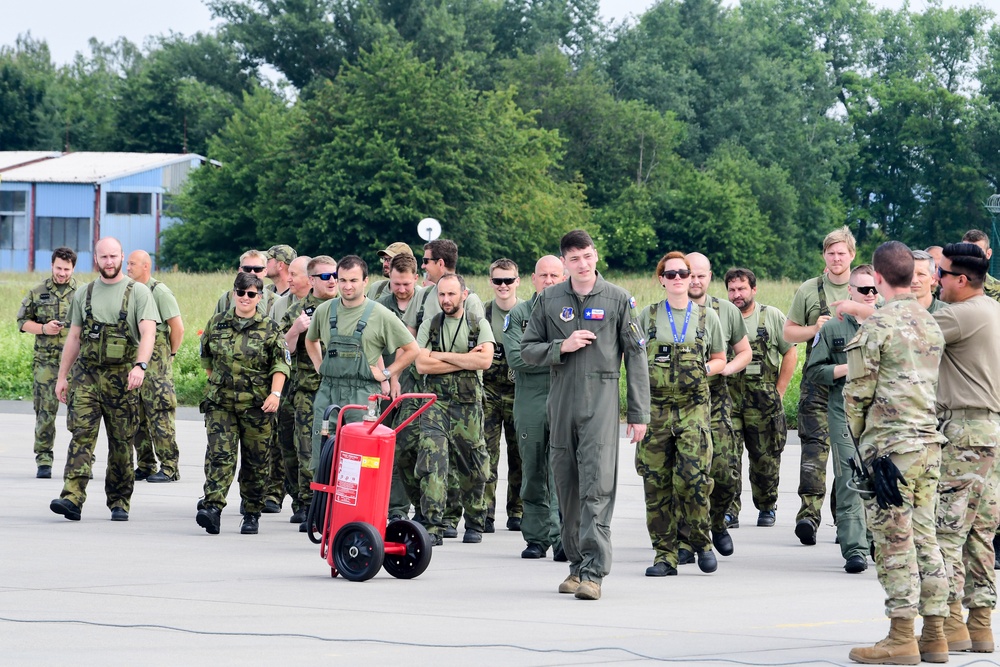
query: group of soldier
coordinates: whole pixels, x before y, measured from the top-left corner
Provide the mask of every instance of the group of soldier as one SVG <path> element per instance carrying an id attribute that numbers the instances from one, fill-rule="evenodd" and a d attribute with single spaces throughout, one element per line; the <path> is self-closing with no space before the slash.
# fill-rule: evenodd
<path id="1" fill-rule="evenodd" d="M 914 252 L 895 241 L 879 247 L 871 265 L 855 266 L 855 240 L 846 227 L 831 232 L 823 243 L 824 272 L 798 288 L 788 314 L 757 301 L 757 278 L 749 268 L 732 268 L 723 276 L 728 300 L 708 296 L 712 266 L 702 253 L 669 252 L 655 267 L 664 298 L 639 312 L 634 298 L 599 275 L 596 244 L 582 229 L 564 235 L 558 256 L 542 256 L 534 266 L 532 299 L 518 300 L 519 268 L 507 258 L 489 267 L 493 298 L 484 304 L 457 272 L 457 244 L 441 238 L 424 245 L 420 266 L 408 244 L 395 242 L 379 252 L 383 279 L 371 281 L 363 258 L 301 257 L 285 244 L 243 254 L 233 290 L 226 290 L 201 338 L 201 361 L 210 378 L 202 407 L 208 435 L 205 491 L 196 516 L 199 525 L 216 534 L 240 452 L 241 533 L 257 533 L 260 513 L 279 513 L 286 495 L 291 498 L 292 522 L 308 531 L 311 482 L 318 471 L 324 413 L 329 405 L 365 404 L 371 394 L 393 396 L 426 389 L 439 400 L 397 436 L 389 520 L 415 515 L 435 545 L 456 536 L 463 517 L 466 544 L 494 531 L 502 433 L 508 459 L 507 528 L 523 532 L 523 558 L 568 561 L 570 573 L 557 590 L 596 600 L 611 564 L 610 528 L 618 471 L 619 379 L 624 362 L 626 435 L 636 446 L 635 467 L 643 480 L 653 560 L 646 576 L 671 576 L 686 562 L 710 573 L 735 549 L 730 531 L 739 527 L 743 449 L 748 453 L 751 494 L 760 528 L 775 525 L 779 466 L 787 435 L 783 398 L 797 364 L 797 343 L 807 343 L 797 418 L 802 449 L 795 534 L 803 545 L 816 545 L 831 450 L 834 474 L 832 505 L 845 571 L 863 572 L 873 554 L 893 628 L 884 642 L 850 653 L 858 662 L 945 661 L 949 650 L 993 651 L 989 613 L 995 605 L 993 537 L 1000 519 L 994 451 L 1000 422 L 1000 348 L 986 338 L 1000 320 L 997 283 L 988 274 L 989 238 L 973 229 L 960 243 Z M 50 477 L 56 400 L 68 402 L 71 439 L 61 495 L 50 507 L 70 520 L 80 519 L 100 418 L 108 429 L 107 503 L 114 520 L 127 520 L 134 479 L 168 483 L 179 478 L 170 363 L 184 335 L 179 311 L 169 288 L 150 277 L 148 254 L 132 252 L 124 278 L 121 243 L 106 237 L 94 247 L 99 279 L 79 289 L 71 275 L 77 257 L 67 248 L 53 252 L 52 277 L 27 295 L 19 315 L 21 330 L 35 335 L 36 475 Z M 912 634 L 916 614 L 925 617 L 920 640 Z M 397 425 L 417 409 L 404 403 Z"/>

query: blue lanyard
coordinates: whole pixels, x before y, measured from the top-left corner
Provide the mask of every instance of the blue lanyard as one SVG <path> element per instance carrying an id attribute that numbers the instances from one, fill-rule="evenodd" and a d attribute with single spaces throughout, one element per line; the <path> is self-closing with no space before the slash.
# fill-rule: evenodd
<path id="1" fill-rule="evenodd" d="M 676 329 L 675 322 L 669 302 L 665 303 L 668 318 L 672 331 L 674 343 L 683 343 L 686 337 L 686 334 L 691 316 L 693 302 L 689 301 L 686 311 L 682 332 L 679 337 Z"/>

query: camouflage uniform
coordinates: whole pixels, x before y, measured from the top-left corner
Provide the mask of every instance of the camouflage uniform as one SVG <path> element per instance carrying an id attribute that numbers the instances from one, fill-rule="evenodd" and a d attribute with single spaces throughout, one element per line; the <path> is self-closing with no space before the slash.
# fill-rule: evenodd
<path id="1" fill-rule="evenodd" d="M 96 442 L 103 416 L 109 449 L 105 486 L 108 507 L 129 510 L 134 481 L 132 446 L 138 425 L 140 392 L 127 390 L 129 373 L 135 362 L 138 350 L 138 329 L 140 320 L 156 320 L 156 312 L 148 287 L 126 278 L 109 286 L 99 280 L 89 284 L 75 294 L 71 314 L 72 323 L 81 327 L 80 354 L 70 371 L 67 426 L 72 434 L 64 474 L 64 488 L 59 496 L 82 508 L 87 496 L 86 489 L 91 476 Z M 120 289 L 123 293 L 117 317 L 112 323 L 98 320 L 92 307 L 94 292 L 99 289 L 106 294 L 113 294 Z"/>
<path id="2" fill-rule="evenodd" d="M 295 415 L 293 396 L 294 368 L 293 363 L 292 374 L 283 386 L 282 395 L 277 414 L 277 422 L 268 445 L 267 479 L 264 494 L 265 501 L 271 501 L 280 507 L 286 494 L 293 498 L 293 510 L 297 508 L 297 496 L 296 491 L 298 480 L 294 441 Z M 288 290 L 278 296 L 274 284 L 265 287 L 265 291 L 272 290 L 276 293 L 269 310 L 269 317 L 278 323 L 283 333 L 288 330 L 283 324 L 284 317 L 288 310 L 298 302 L 298 298 Z"/>
<path id="3" fill-rule="evenodd" d="M 935 535 L 934 512 L 943 438 L 936 430 L 934 415 L 935 390 L 944 339 L 932 316 L 908 293 L 894 297 L 862 323 L 857 335 L 846 345 L 848 372 L 844 395 L 848 427 L 859 442 L 866 465 L 877 456 L 889 455 L 906 480 L 898 485 L 904 505 L 881 510 L 874 498 L 864 501 L 869 527 L 876 545 L 875 559 L 878 578 L 886 593 L 886 614 L 891 618 L 910 619 L 916 616 L 947 616 L 948 583 L 944 564 Z"/>
<path id="4" fill-rule="evenodd" d="M 743 371 L 730 377 L 729 387 L 733 403 L 733 423 L 736 434 L 746 447 L 750 468 L 750 477 L 754 506 L 761 511 L 775 510 L 777 501 L 780 461 L 787 438 L 787 428 L 782 400 L 776 387 L 780 363 L 775 362 L 774 349 L 781 357 L 791 347 L 782 337 L 779 322 L 784 316 L 772 306 L 757 304 L 755 308 L 757 327 L 747 323 L 752 354 L 752 360 Z M 734 498 L 731 513 L 738 517 L 741 508 L 742 470 L 739 483 L 740 491 Z M 742 454 L 738 460 L 742 468 Z"/>
<path id="5" fill-rule="evenodd" d="M 1000 328 L 1000 305 L 984 295 L 953 304 L 933 315 L 943 333 L 945 345 L 940 371 L 936 406 L 940 431 L 948 439 L 942 455 L 937 512 L 937 537 L 949 574 L 949 603 L 961 600 L 967 608 L 994 608 L 997 602 L 994 569 L 995 555 L 992 539 L 1000 519 L 997 490 L 999 480 L 996 450 L 1000 437 L 1000 351 L 997 346 L 997 332 Z"/>
<path id="6" fill-rule="evenodd" d="M 843 392 L 846 378 L 833 379 L 834 366 L 847 363 L 846 345 L 857 333 L 859 325 L 853 316 L 845 315 L 843 321 L 833 317 L 822 327 L 803 372 L 812 384 L 829 386 L 828 423 L 834 467 L 834 494 L 836 501 L 836 530 L 842 556 L 846 560 L 854 556 L 860 556 L 867 559 L 870 550 L 862 500 L 858 493 L 847 484 L 853 479 L 849 460 L 856 455 L 853 440 L 848 431 L 843 399 Z"/>
<path id="7" fill-rule="evenodd" d="M 985 278 L 983 287 L 985 295 L 999 302 L 1000 302 L 1000 280 L 999 280 L 988 273 Z"/>
<path id="8" fill-rule="evenodd" d="M 55 422 L 58 411 L 59 401 L 55 393 L 61 354 L 70 328 L 67 323 L 58 336 L 35 335 L 33 363 L 33 405 L 36 417 L 34 449 L 36 466 L 51 466 L 53 462 L 53 447 L 55 435 Z M 23 300 L 17 315 L 17 324 L 19 331 L 26 322 L 35 322 L 43 325 L 53 320 L 68 322 L 71 302 L 77 287 L 77 280 L 72 276 L 67 283 L 62 285 L 57 284 L 50 278 L 31 289 Z"/>
<path id="9" fill-rule="evenodd" d="M 292 507 L 294 512 L 311 504 L 312 492 L 310 485 L 314 475 L 310 466 L 313 444 L 314 399 L 321 383 L 321 376 L 316 370 L 305 348 L 306 332 L 301 332 L 295 348 L 291 353 L 293 358 L 291 380 L 286 386 L 286 393 L 289 397 L 288 408 L 292 419 L 291 424 L 282 425 L 279 409 L 279 433 L 278 442 L 288 492 L 292 499 Z M 307 296 L 291 305 L 282 317 L 279 327 L 283 333 L 287 331 L 303 311 L 311 317 L 318 306 L 326 300 L 319 298 L 310 292 Z"/>
<path id="10" fill-rule="evenodd" d="M 826 490 L 826 471 L 830 449 L 827 410 L 829 399 L 829 387 L 814 383 L 803 376 L 800 385 L 800 394 L 798 410 L 798 433 L 801 445 L 799 493 L 801 503 L 795 522 L 808 518 L 816 528 L 820 523 L 821 510 Z M 790 321 L 803 326 L 811 326 L 817 323 L 819 317 L 832 315 L 827 304 L 849 298 L 848 284 L 836 285 L 825 274 L 802 283 L 794 297 L 788 315 Z M 806 341 L 806 361 L 807 363 L 814 340 Z"/>
<path id="11" fill-rule="evenodd" d="M 406 460 L 401 466 L 404 483 L 411 498 L 420 498 L 420 509 L 429 532 L 440 535 L 448 524 L 456 526 L 461 516 L 452 509 L 457 507 L 464 512 L 466 530 L 485 531 L 487 509 L 484 492 L 489 460 L 482 434 L 483 406 L 483 381 L 480 371 L 461 370 L 443 374 L 424 375 L 424 391 L 436 393 L 439 400 L 420 416 L 421 437 L 415 461 Z M 423 323 L 418 334 L 418 344 L 432 351 L 460 353 L 485 343 L 494 343 L 492 332 L 486 321 L 466 311 L 460 320 L 451 322 L 455 327 L 455 337 L 446 341 L 445 315 L 441 312 Z"/>
<path id="12" fill-rule="evenodd" d="M 208 443 L 205 459 L 204 505 L 208 508 L 224 509 L 229 489 L 233 481 L 238 453 L 241 461 L 239 480 L 241 496 L 244 500 L 246 513 L 259 515 L 263 507 L 263 496 L 267 470 L 267 446 L 275 420 L 275 413 L 264 413 L 262 406 L 270 392 L 270 378 L 277 373 L 288 376 L 290 359 L 284 340 L 276 323 L 258 311 L 251 319 L 242 319 L 232 310 L 212 316 L 205 328 L 201 340 L 201 365 L 211 371 L 201 409 L 205 416 Z"/>
<path id="13" fill-rule="evenodd" d="M 627 370 L 627 424 L 649 423 L 649 377 L 642 337 L 636 320 L 635 302 L 626 291 L 598 276 L 590 293 L 583 296 L 574 293 L 571 280 L 544 289 L 533 311 L 522 339 L 521 356 L 527 363 L 550 366 L 552 387 L 547 400 L 551 436 L 551 459 L 563 518 L 561 542 L 570 564 L 570 575 L 600 584 L 611 568 L 610 524 L 615 503 L 619 444 L 619 380 L 623 359 Z M 576 351 L 564 354 L 559 346 L 576 329 L 585 329 L 597 335 L 592 343 Z"/>
<path id="14" fill-rule="evenodd" d="M 169 328 L 165 321 L 181 314 L 173 294 L 165 284 L 151 278 L 146 284 L 153 296 L 159 317 L 153 351 L 140 392 L 140 417 L 135 443 L 137 469 L 148 474 L 156 472 L 158 458 L 163 474 L 179 480 L 179 451 L 176 439 L 175 426 L 176 395 L 172 371 L 173 362 L 169 338 Z"/>
<path id="15" fill-rule="evenodd" d="M 655 553 L 653 562 L 665 562 L 675 569 L 678 564 L 678 522 L 682 516 L 689 529 L 688 540 L 696 551 L 711 551 L 709 507 L 713 483 L 709 474 L 713 457 L 710 397 L 706 361 L 711 353 L 723 351 L 721 328 L 717 315 L 707 307 L 689 301 L 682 331 L 678 335 L 674 320 L 677 316 L 666 301 L 650 305 L 640 316 L 640 322 L 647 332 L 646 352 L 649 366 L 651 405 L 651 422 L 646 436 L 636 449 L 635 464 L 637 472 L 643 477 L 647 527 Z M 688 326 L 694 313 L 697 319 L 694 341 L 689 341 Z M 673 342 L 664 336 L 664 328 L 673 333 Z"/>
<path id="16" fill-rule="evenodd" d="M 483 424 L 484 436 L 489 457 L 489 472 L 485 489 L 485 498 L 488 506 L 487 522 L 492 524 L 495 519 L 496 493 L 500 455 L 501 428 L 506 445 L 508 471 L 507 482 L 506 514 L 508 518 L 520 518 L 523 512 L 520 494 L 521 480 L 521 462 L 516 439 L 513 418 L 515 383 L 514 374 L 508 366 L 502 334 L 507 313 L 496 306 L 495 299 L 485 305 L 485 318 L 491 327 L 496 341 L 492 365 L 484 373 L 484 415 Z"/>
<path id="17" fill-rule="evenodd" d="M 545 549 L 560 542 L 560 522 L 558 502 L 552 468 L 549 461 L 549 428 L 546 404 L 550 386 L 550 374 L 548 366 L 534 366 L 524 361 L 521 355 L 521 340 L 534 306 L 539 298 L 536 293 L 529 302 L 521 302 L 511 310 L 505 323 L 505 351 L 509 366 L 516 374 L 513 416 L 518 442 L 522 474 L 520 492 L 523 508 L 521 530 L 525 542 L 537 544 Z"/>

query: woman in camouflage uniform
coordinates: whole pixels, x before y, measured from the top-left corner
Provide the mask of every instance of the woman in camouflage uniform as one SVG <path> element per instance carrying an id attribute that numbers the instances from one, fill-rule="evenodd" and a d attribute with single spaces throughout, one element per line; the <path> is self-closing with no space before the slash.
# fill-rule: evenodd
<path id="1" fill-rule="evenodd" d="M 209 376 L 205 398 L 200 405 L 205 417 L 208 440 L 205 462 L 204 502 L 196 517 L 198 523 L 210 534 L 220 533 L 220 515 L 234 477 L 237 452 L 241 454 L 240 488 L 246 506 L 240 533 L 256 535 L 263 499 L 267 460 L 267 447 L 285 380 L 289 372 L 290 359 L 285 340 L 277 324 L 256 309 L 264 291 L 262 280 L 252 273 L 241 273 L 235 278 L 232 308 L 211 318 L 201 337 L 201 362 Z"/>

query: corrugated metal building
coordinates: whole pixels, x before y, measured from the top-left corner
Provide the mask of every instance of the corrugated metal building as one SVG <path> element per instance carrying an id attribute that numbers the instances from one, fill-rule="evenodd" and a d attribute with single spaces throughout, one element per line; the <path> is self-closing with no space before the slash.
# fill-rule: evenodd
<path id="1" fill-rule="evenodd" d="M 73 248 L 79 255 L 77 267 L 84 272 L 93 269 L 93 245 L 100 237 L 113 236 L 122 242 L 126 255 L 133 250 L 142 249 L 155 256 L 159 249 L 160 232 L 177 220 L 170 217 L 170 197 L 178 192 L 191 171 L 206 161 L 202 156 L 191 154 L 0 152 L 0 271 L 48 271 L 52 249 L 64 245 Z"/>

